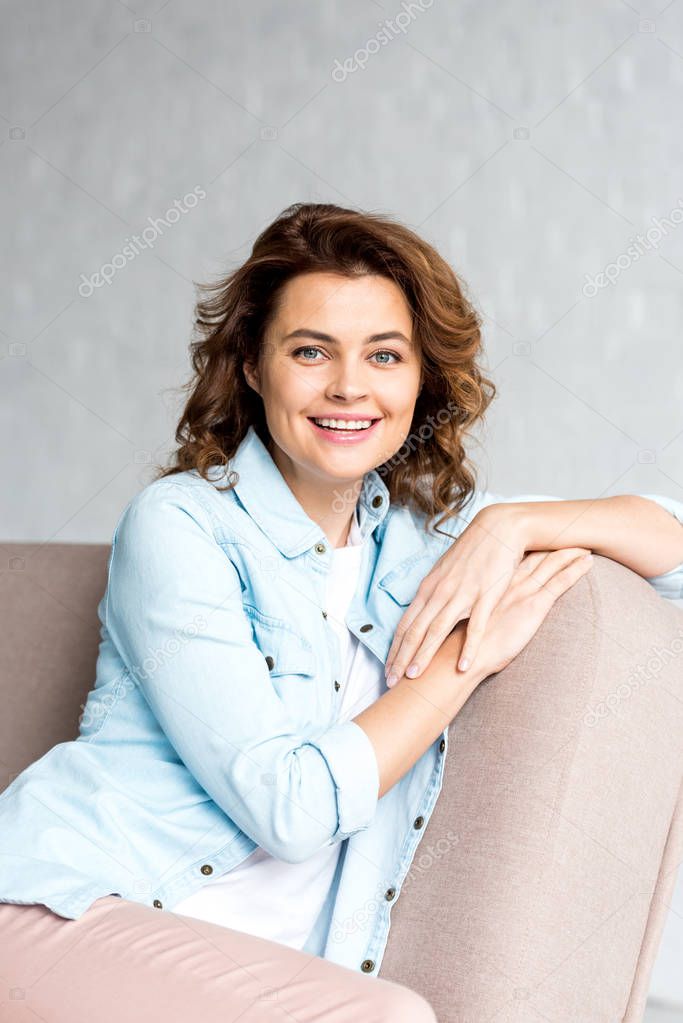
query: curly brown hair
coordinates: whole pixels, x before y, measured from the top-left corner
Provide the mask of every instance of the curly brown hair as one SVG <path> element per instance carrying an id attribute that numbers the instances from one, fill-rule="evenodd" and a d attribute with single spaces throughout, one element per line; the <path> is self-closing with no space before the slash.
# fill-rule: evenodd
<path id="1" fill-rule="evenodd" d="M 377 467 L 388 489 L 392 503 L 414 506 L 428 518 L 427 529 L 439 514 L 437 525 L 459 512 L 476 487 L 476 469 L 465 454 L 464 441 L 498 392 L 476 363 L 482 351 L 481 318 L 465 294 L 464 284 L 437 251 L 410 229 L 388 216 L 320 203 L 295 203 L 287 208 L 256 237 L 250 257 L 240 267 L 210 284 L 194 284 L 204 293 L 195 304 L 195 339 L 189 344 L 194 374 L 179 390 L 190 391 L 174 437 L 179 446 L 170 467 L 157 466 L 157 479 L 194 468 L 205 480 L 210 467 L 228 464 L 251 424 L 266 446 L 271 443 L 262 400 L 244 379 L 243 364 L 257 362 L 284 285 L 296 275 L 313 272 L 332 272 L 349 277 L 378 273 L 399 285 L 412 312 L 416 343 L 421 351 L 423 386 L 417 398 L 410 433 L 401 449 Z M 219 490 L 231 490 L 234 481 Z"/>

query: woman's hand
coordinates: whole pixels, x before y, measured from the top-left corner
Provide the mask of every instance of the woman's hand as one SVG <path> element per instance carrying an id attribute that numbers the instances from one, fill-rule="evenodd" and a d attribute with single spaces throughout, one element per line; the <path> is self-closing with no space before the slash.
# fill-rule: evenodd
<path id="1" fill-rule="evenodd" d="M 490 616 L 489 624 L 481 648 L 481 665 L 487 676 L 502 670 L 521 652 L 535 634 L 557 599 L 580 579 L 591 568 L 593 561 L 591 553 L 584 548 L 566 548 L 550 552 L 533 552 L 526 555 L 516 570 L 508 588 Z"/>
<path id="2" fill-rule="evenodd" d="M 404 674 L 411 678 L 417 677 L 428 665 L 443 642 L 461 620 L 469 618 L 465 642 L 458 665 L 462 671 L 473 664 L 491 613 L 506 591 L 515 571 L 525 554 L 525 535 L 519 507 L 513 504 L 488 505 L 478 513 L 423 579 L 412 602 L 400 620 L 386 659 L 385 672 L 388 688 Z"/>

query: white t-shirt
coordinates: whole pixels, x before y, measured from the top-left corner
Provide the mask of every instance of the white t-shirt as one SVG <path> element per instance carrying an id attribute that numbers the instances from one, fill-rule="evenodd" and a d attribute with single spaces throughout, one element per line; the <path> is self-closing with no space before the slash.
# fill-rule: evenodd
<path id="1" fill-rule="evenodd" d="M 208 879 L 199 890 L 173 907 L 174 913 L 210 921 L 226 927 L 256 935 L 299 949 L 303 948 L 321 910 L 333 879 L 341 849 L 341 842 L 325 846 L 303 863 L 289 863 L 275 859 L 259 847 L 232 871 Z M 357 517 L 354 513 L 347 546 L 333 549 L 331 569 L 327 578 L 327 622 L 336 632 L 340 645 L 342 670 L 339 720 L 350 720 L 377 699 L 385 688 L 382 662 L 350 632 L 345 623 L 348 608 L 356 590 L 363 548 Z"/>

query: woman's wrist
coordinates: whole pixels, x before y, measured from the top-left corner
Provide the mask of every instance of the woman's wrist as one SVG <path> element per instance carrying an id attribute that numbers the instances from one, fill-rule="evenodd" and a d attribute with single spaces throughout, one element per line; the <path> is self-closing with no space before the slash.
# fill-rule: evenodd
<path id="1" fill-rule="evenodd" d="M 522 558 L 533 542 L 533 510 L 531 503 L 521 502 L 502 502 L 489 505 L 479 511 L 474 519 L 488 534 L 496 538 L 510 549 L 516 551 Z"/>
<path id="2" fill-rule="evenodd" d="M 482 656 L 477 658 L 477 663 L 464 671 L 457 670 L 457 665 L 465 640 L 466 622 L 461 620 L 443 642 L 432 658 L 429 664 L 417 678 L 410 678 L 403 674 L 389 692 L 402 688 L 411 688 L 418 697 L 423 697 L 439 708 L 450 720 L 470 694 L 491 672 L 488 668 L 485 647 L 482 651 Z"/>
<path id="3" fill-rule="evenodd" d="M 467 621 L 460 621 L 441 645 L 428 666 L 417 679 L 404 678 L 405 682 L 414 686 L 424 678 L 426 685 L 425 694 L 439 690 L 454 698 L 452 717 L 468 697 L 492 671 L 488 667 L 485 640 L 482 644 L 481 655 L 477 657 L 476 664 L 463 671 L 456 669 L 465 642 Z"/>

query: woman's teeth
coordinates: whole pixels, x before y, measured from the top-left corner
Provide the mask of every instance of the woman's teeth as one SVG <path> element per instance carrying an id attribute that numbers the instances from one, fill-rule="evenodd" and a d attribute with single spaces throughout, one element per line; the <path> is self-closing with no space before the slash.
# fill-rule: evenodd
<path id="1" fill-rule="evenodd" d="M 318 419 L 313 417 L 313 421 L 318 425 L 326 428 L 342 430 L 361 430 L 369 428 L 372 424 L 373 420 L 347 420 L 325 419 Z"/>

